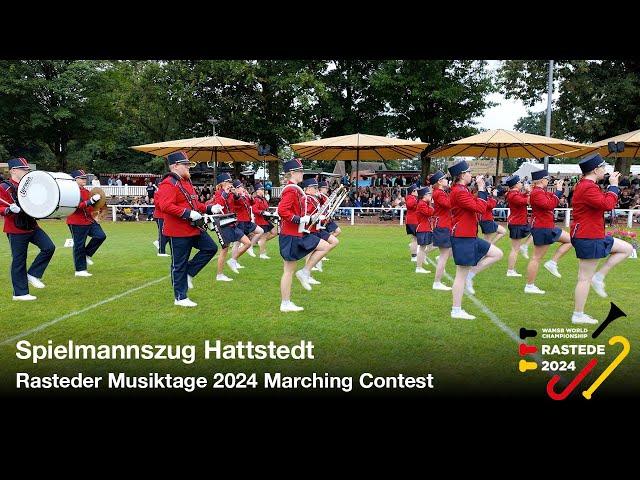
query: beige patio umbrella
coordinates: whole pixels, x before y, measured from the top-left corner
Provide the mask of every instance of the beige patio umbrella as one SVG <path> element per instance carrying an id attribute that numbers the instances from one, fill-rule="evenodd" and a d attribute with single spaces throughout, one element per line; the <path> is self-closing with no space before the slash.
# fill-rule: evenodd
<path id="1" fill-rule="evenodd" d="M 494 129 L 461 139 L 438 148 L 430 152 L 427 156 L 434 157 L 467 156 L 496 158 L 496 177 L 499 172 L 499 158 L 541 158 L 547 156 L 557 156 L 563 153 L 586 147 L 586 145 L 555 138 L 501 129 Z"/>
<path id="2" fill-rule="evenodd" d="M 576 150 L 563 155 L 566 157 L 578 157 L 596 152 L 605 157 L 616 157 L 633 158 L 640 157 L 640 130 L 636 130 L 596 142 L 582 149 Z M 608 146 L 609 142 L 624 142 L 624 150 L 621 152 L 610 152 Z"/>
<path id="3" fill-rule="evenodd" d="M 356 160 L 356 183 L 358 178 L 360 160 L 379 161 L 412 158 L 421 153 L 429 144 L 424 142 L 356 133 L 354 134 L 327 138 L 294 144 L 290 146 L 297 154 L 304 158 L 316 160 L 331 161 L 347 161 Z"/>
<path id="4" fill-rule="evenodd" d="M 265 161 L 279 161 L 278 157 L 271 155 L 259 155 L 256 144 L 239 140 L 214 135 L 214 136 L 175 140 L 150 144 L 134 146 L 130 148 L 157 156 L 165 156 L 178 151 L 184 151 L 192 162 L 198 163 L 207 162 L 213 162 L 214 179 L 217 175 L 217 162 L 231 163 L 236 162 Z"/>

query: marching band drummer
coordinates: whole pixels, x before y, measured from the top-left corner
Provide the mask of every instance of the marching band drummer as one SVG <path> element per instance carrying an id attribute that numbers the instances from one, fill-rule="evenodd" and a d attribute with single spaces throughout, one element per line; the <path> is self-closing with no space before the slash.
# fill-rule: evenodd
<path id="1" fill-rule="evenodd" d="M 314 177 L 303 181 L 303 188 L 307 199 L 305 215 L 311 216 L 317 213 L 321 205 L 321 200 L 318 194 L 318 182 Z M 326 220 L 326 216 L 321 215 L 316 223 L 309 227 L 310 233 L 317 236 L 323 240 L 327 241 L 330 245 L 329 251 L 338 246 L 339 240 L 336 238 L 323 227 L 322 222 Z M 322 273 L 322 259 L 320 259 L 314 268 L 309 268 L 310 271 L 316 269 Z M 309 276 L 309 284 L 320 284 L 320 282 Z M 312 255 L 308 255 L 306 264 L 308 264 Z"/>
<path id="2" fill-rule="evenodd" d="M 575 306 L 572 318 L 572 323 L 594 324 L 598 321 L 583 312 L 588 296 L 590 283 L 598 295 L 606 298 L 604 279 L 610 269 L 630 256 L 633 248 L 629 243 L 617 238 L 605 235 L 604 212 L 615 208 L 619 194 L 619 172 L 614 172 L 610 175 L 608 191 L 603 193 L 596 182 L 604 178 L 606 163 L 598 153 L 587 157 L 579 162 L 583 177 L 575 187 L 572 201 L 573 215 L 571 226 L 571 241 L 574 247 L 579 264 L 578 279 L 575 290 Z M 597 273 L 599 259 L 609 257 Z"/>
<path id="3" fill-rule="evenodd" d="M 455 279 L 452 292 L 453 296 L 453 304 L 451 314 L 452 318 L 473 320 L 477 317 L 469 314 L 461 308 L 462 298 L 465 287 L 470 294 L 476 294 L 473 285 L 473 277 L 478 273 L 502 258 L 503 253 L 500 249 L 483 239 L 477 237 L 479 216 L 486 211 L 486 201 L 487 195 L 483 176 L 476 177 L 476 184 L 478 188 L 478 198 L 474 197 L 470 192 L 467 186 L 471 183 L 472 179 L 469 166 L 466 161 L 462 161 L 448 168 L 454 183 L 451 189 L 450 200 L 453 226 L 451 239 L 454 261 L 457 266 Z"/>
<path id="4" fill-rule="evenodd" d="M 516 272 L 515 267 L 519 250 L 524 257 L 528 259 L 527 247 L 527 243 L 531 240 L 530 235 L 531 231 L 528 222 L 528 214 L 527 207 L 529 203 L 529 197 L 531 189 L 529 185 L 524 186 L 518 175 L 513 175 L 504 180 L 509 189 L 506 195 L 506 199 L 510 212 L 508 218 L 508 225 L 511 241 L 511 250 L 508 259 L 508 269 L 506 275 L 508 277 L 520 277 L 523 275 Z"/>
<path id="5" fill-rule="evenodd" d="M 190 178 L 190 162 L 185 152 L 180 151 L 167 155 L 167 161 L 171 171 L 163 177 L 155 197 L 164 217 L 163 232 L 169 239 L 172 254 L 171 275 L 175 298 L 174 305 L 185 307 L 194 307 L 198 304 L 189 299 L 187 294 L 188 288 L 193 288 L 192 280 L 210 261 L 215 255 L 218 248 L 206 231 L 198 228 L 190 223 L 202 219 L 202 213 L 219 213 L 219 207 L 207 206 L 198 201 L 198 197 Z M 198 253 L 189 261 L 192 247 L 198 249 Z"/>
<path id="6" fill-rule="evenodd" d="M 0 205 L 0 213 L 4 218 L 3 230 L 7 235 L 10 245 L 12 258 L 11 269 L 11 275 L 13 290 L 13 301 L 27 301 L 36 300 L 37 297 L 29 294 L 29 284 L 36 288 L 44 288 L 45 284 L 41 281 L 45 271 L 55 251 L 55 246 L 51 239 L 41 228 L 34 219 L 21 210 L 17 203 L 17 188 L 21 179 L 31 170 L 26 159 L 21 157 L 9 159 L 8 164 L 10 179 L 0 182 L 0 197 L 3 201 Z M 27 271 L 26 265 L 29 242 L 35 245 L 41 250 Z"/>
<path id="7" fill-rule="evenodd" d="M 226 262 L 234 273 L 239 273 L 237 258 L 245 252 L 250 245 L 250 241 L 243 231 L 237 226 L 237 222 L 235 222 L 221 227 L 221 233 L 227 246 L 222 248 L 217 263 L 217 270 L 216 281 L 228 281 L 234 280 L 224 275 L 224 267 L 230 244 L 233 242 L 241 242 L 242 246 L 237 249 L 232 249 L 232 258 Z M 236 200 L 231 177 L 229 173 L 223 172 L 217 176 L 216 192 L 213 198 L 207 202 L 207 205 L 215 206 L 218 212 L 224 214 L 233 214 L 235 209 L 234 204 Z"/>
<path id="8" fill-rule="evenodd" d="M 324 205 L 329 198 L 328 194 L 329 186 L 327 180 L 322 181 L 318 182 L 319 189 L 320 205 Z M 341 229 L 333 219 L 328 219 L 328 222 L 324 225 L 327 232 L 328 232 L 337 238 L 341 233 Z"/>
<path id="9" fill-rule="evenodd" d="M 253 198 L 252 209 L 255 219 L 255 223 L 265 232 L 260 237 L 258 241 L 259 249 L 259 258 L 264 259 L 270 259 L 266 252 L 266 242 L 276 237 L 277 236 L 277 232 L 273 225 L 263 216 L 263 213 L 269 209 L 269 204 L 264 195 L 264 187 L 262 183 L 257 183 L 255 186 L 255 194 Z"/>
<path id="10" fill-rule="evenodd" d="M 243 251 L 242 253 L 238 254 L 238 249 L 242 248 L 236 243 L 233 248 L 233 253 L 237 255 L 236 260 L 245 251 L 252 257 L 256 256 L 253 250 L 253 246 L 257 243 L 264 232 L 261 227 L 252 221 L 251 216 L 252 211 L 251 206 L 252 202 L 252 198 L 239 180 L 233 180 L 234 195 L 233 210 L 238 219 L 237 226 L 247 237 L 250 241 L 250 246 Z"/>
<path id="11" fill-rule="evenodd" d="M 416 216 L 417 196 L 417 188 L 415 184 L 413 184 L 408 187 L 405 201 L 406 205 L 406 233 L 411 236 L 411 241 L 409 245 L 411 254 L 411 262 L 417 262 L 417 241 L 416 234 L 417 220 Z"/>
<path id="12" fill-rule="evenodd" d="M 69 175 L 74 178 L 80 189 L 80 202 L 76 210 L 71 215 L 67 216 L 66 221 L 73 238 L 73 257 L 76 277 L 89 277 L 93 275 L 87 271 L 87 265 L 93 265 L 92 257 L 106 239 L 106 235 L 100 225 L 92 216 L 93 208 L 92 206 L 100 200 L 100 195 L 96 194 L 92 196 L 89 191 L 85 188 L 87 181 L 87 175 L 84 170 L 74 170 Z M 89 243 L 85 245 L 87 237 L 91 237 Z"/>
<path id="13" fill-rule="evenodd" d="M 427 246 L 432 244 L 433 238 L 432 233 L 431 220 L 434 210 L 431 206 L 431 194 L 428 186 L 417 190 L 416 220 L 418 222 L 416 227 L 417 249 L 417 254 L 416 273 L 430 273 L 430 271 L 423 268 L 422 265 L 425 259 Z"/>
<path id="14" fill-rule="evenodd" d="M 557 241 L 561 244 L 554 254 L 552 259 L 545 263 L 544 267 L 556 277 L 561 278 L 557 265 L 558 260 L 572 248 L 570 234 L 555 226 L 554 215 L 554 210 L 557 206 L 563 193 L 563 181 L 559 180 L 555 182 L 556 192 L 552 193 L 546 190 L 550 178 L 547 170 L 532 171 L 533 188 L 530 195 L 530 202 L 532 209 L 532 220 L 531 229 L 534 246 L 534 252 L 527 269 L 527 283 L 524 289 L 524 293 L 545 294 L 544 290 L 539 289 L 535 284 L 540 262 L 551 245 Z"/>
<path id="15" fill-rule="evenodd" d="M 433 220 L 433 245 L 439 248 L 439 257 L 437 261 L 435 276 L 432 289 L 437 290 L 450 291 L 452 288 L 442 283 L 442 277 L 444 273 L 446 263 L 451 254 L 451 245 L 450 234 L 451 222 L 450 201 L 449 194 L 447 193 L 449 182 L 445 175 L 442 171 L 437 171 L 429 177 L 429 182 L 433 187 L 433 191 L 432 196 L 434 209 Z"/>
<path id="16" fill-rule="evenodd" d="M 297 261 L 311 253 L 311 257 L 304 268 L 295 272 L 297 278 L 306 290 L 312 290 L 308 280 L 311 269 L 326 253 L 330 247 L 329 243 L 314 235 L 299 232 L 300 224 L 306 224 L 310 221 L 310 217 L 304 214 L 304 192 L 297 184 L 303 180 L 303 165 L 299 159 L 294 159 L 284 163 L 285 179 L 287 183 L 283 189 L 278 207 L 278 213 L 281 219 L 281 226 L 279 239 L 280 253 L 284 261 L 284 268 L 281 280 L 281 301 L 280 312 L 286 312 L 301 311 L 305 308 L 297 306 L 291 302 L 291 284 Z"/>

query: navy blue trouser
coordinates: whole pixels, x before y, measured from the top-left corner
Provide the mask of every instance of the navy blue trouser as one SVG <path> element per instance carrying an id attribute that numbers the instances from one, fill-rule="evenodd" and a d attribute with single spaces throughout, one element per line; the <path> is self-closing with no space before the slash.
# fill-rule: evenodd
<path id="1" fill-rule="evenodd" d="M 75 271 L 83 271 L 87 269 L 86 256 L 92 257 L 101 245 L 106 239 L 106 235 L 99 224 L 95 222 L 89 225 L 68 225 L 73 237 L 73 254 Z M 89 243 L 85 245 L 87 236 L 91 237 Z"/>
<path id="2" fill-rule="evenodd" d="M 218 247 L 206 232 L 201 232 L 199 236 L 183 237 L 168 237 L 170 242 L 172 255 L 171 274 L 175 297 L 176 300 L 181 300 L 188 297 L 187 292 L 188 288 L 187 279 L 187 275 L 194 277 L 199 273 L 216 254 Z M 189 259 L 192 247 L 198 249 L 198 253 L 190 260 Z"/>
<path id="3" fill-rule="evenodd" d="M 11 249 L 12 257 L 11 274 L 13 289 L 13 296 L 19 296 L 29 294 L 27 277 L 27 273 L 33 277 L 42 278 L 47 267 L 55 251 L 55 245 L 47 234 L 42 229 L 38 228 L 31 233 L 17 234 L 7 233 Z M 29 243 L 32 243 L 38 247 L 40 251 L 27 271 L 26 264 L 28 248 Z"/>
<path id="4" fill-rule="evenodd" d="M 159 248 L 158 253 L 166 254 L 166 245 L 168 242 L 168 237 L 167 237 L 162 233 L 163 223 L 164 223 L 163 219 L 159 218 L 155 218 L 158 228 L 158 236 Z"/>

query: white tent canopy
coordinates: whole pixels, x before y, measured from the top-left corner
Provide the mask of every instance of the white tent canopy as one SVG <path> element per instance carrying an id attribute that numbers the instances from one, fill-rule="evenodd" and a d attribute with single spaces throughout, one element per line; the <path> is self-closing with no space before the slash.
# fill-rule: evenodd
<path id="1" fill-rule="evenodd" d="M 518 175 L 521 179 L 528 178 L 526 179 L 531 180 L 531 176 L 532 172 L 541 170 L 545 167 L 543 164 L 531 162 L 524 162 L 514 173 L 514 175 Z"/>

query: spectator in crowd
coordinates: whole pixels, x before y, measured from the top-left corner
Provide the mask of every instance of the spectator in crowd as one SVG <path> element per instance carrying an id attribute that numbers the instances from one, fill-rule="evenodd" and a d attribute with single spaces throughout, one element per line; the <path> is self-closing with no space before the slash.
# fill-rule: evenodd
<path id="1" fill-rule="evenodd" d="M 158 189 L 157 185 L 155 185 L 150 179 L 146 187 L 147 197 L 151 200 L 155 199 L 154 198 L 155 193 Z"/>
<path id="2" fill-rule="evenodd" d="M 118 177 L 115 181 L 115 185 L 118 186 L 122 186 L 123 184 L 122 185 L 122 180 Z"/>

